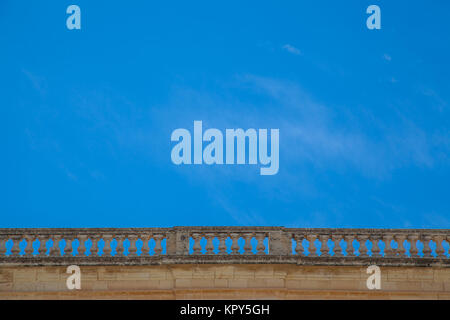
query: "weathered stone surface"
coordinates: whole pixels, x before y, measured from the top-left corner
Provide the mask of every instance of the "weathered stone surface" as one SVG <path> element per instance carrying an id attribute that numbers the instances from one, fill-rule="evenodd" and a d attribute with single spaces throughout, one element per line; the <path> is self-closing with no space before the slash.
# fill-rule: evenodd
<path id="1" fill-rule="evenodd" d="M 358 266 L 294 266 L 289 264 L 263 265 L 194 265 L 137 266 L 124 267 L 118 266 L 81 267 L 81 290 L 68 290 L 65 283 L 68 276 L 60 266 L 50 267 L 22 266 L 4 267 L 0 268 L 0 299 L 130 299 L 160 299 L 164 297 L 168 299 L 380 299 L 450 299 L 450 281 L 447 268 L 420 267 L 381 267 L 381 290 L 369 290 L 366 286 L 367 275 L 366 269 Z M 153 279 L 148 275 L 155 274 L 170 274 L 171 279 Z M 84 277 L 84 272 L 90 275 Z"/>
<path id="2" fill-rule="evenodd" d="M 193 226 L 191 227 L 152 228 L 0 228 L 0 265 L 11 266 L 54 266 L 58 265 L 65 266 L 71 264 L 96 266 L 119 265 L 127 266 L 134 265 L 189 264 L 270 264 L 320 265 L 327 266 L 333 265 L 366 266 L 371 263 L 380 266 L 421 266 L 450 267 L 449 250 L 444 248 L 444 242 L 450 242 L 450 229 L 362 229 L 255 227 L 209 227 Z M 424 246 L 421 253 L 413 250 L 412 255 L 404 250 L 390 247 L 390 242 L 385 244 L 387 254 L 378 250 L 370 252 L 365 245 L 366 240 L 372 243 L 396 238 L 410 241 L 419 239 Z M 25 238 L 46 242 L 49 239 L 57 238 L 61 240 L 67 240 L 62 257 L 59 248 L 50 247 L 50 257 L 41 250 L 37 255 L 30 250 L 21 251 L 18 247 L 18 241 Z M 302 241 L 306 239 L 312 240 L 317 239 L 333 241 L 335 245 L 321 250 L 319 257 L 315 249 L 311 250 L 312 243 L 306 247 Z M 72 242 L 75 238 L 81 241 L 80 247 L 85 248 L 85 242 L 88 238 L 96 249 L 87 256 L 72 247 Z M 359 242 L 361 252 L 355 256 L 348 245 L 346 251 L 348 255 L 342 256 L 342 249 L 338 243 L 349 241 Z M 128 256 L 124 254 L 124 242 L 127 238 L 133 245 Z M 5 255 L 6 249 L 5 244 L 9 241 L 13 242 L 13 255 Z M 115 253 L 112 253 L 111 239 L 119 239 Z M 135 244 L 139 238 L 144 244 L 136 256 L 137 248 Z M 101 240 L 105 245 L 100 256 L 99 244 Z M 437 249 L 431 247 L 429 240 L 439 245 Z M 154 247 L 149 252 L 149 241 L 154 241 Z M 239 239 L 245 239 L 245 245 L 239 244 Z M 213 240 L 219 240 L 219 245 L 213 245 Z M 305 250 L 310 252 L 306 257 Z"/>
<path id="3" fill-rule="evenodd" d="M 450 229 L 344 229 L 261 227 L 174 227 L 170 228 L 141 228 L 13 229 L 0 229 L 0 299 L 270 299 L 450 299 L 450 262 L 447 244 L 443 250 L 443 241 L 450 242 Z M 382 256 L 379 251 L 371 252 L 366 249 L 371 247 L 360 246 L 361 254 L 354 256 L 331 251 L 321 255 L 311 254 L 305 256 L 304 238 L 311 241 L 318 238 L 322 241 L 340 239 L 347 241 L 383 241 L 394 237 L 401 239 L 425 239 L 441 245 L 436 251 L 427 242 L 419 256 L 414 250 L 412 255 L 391 247 Z M 29 249 L 23 254 L 16 245 L 12 255 L 6 255 L 5 239 L 22 240 L 24 235 L 44 241 L 55 238 L 68 240 L 65 255 L 61 257 L 57 249 L 50 249 L 50 257 L 43 253 L 32 255 Z M 73 239 L 103 240 L 107 245 L 100 256 L 96 249 L 88 256 L 73 252 L 71 245 Z M 69 290 L 66 286 L 67 274 L 66 269 L 70 264 L 81 267 L 81 290 Z M 381 268 L 381 290 L 368 290 L 366 283 L 369 276 L 366 271 L 369 265 L 376 265 Z M 124 255 L 125 249 L 123 245 L 125 239 L 132 239 L 131 255 Z M 112 238 L 119 239 L 114 256 L 110 245 Z M 138 238 L 144 243 L 137 257 L 135 243 Z M 215 248 L 212 244 L 213 240 L 220 243 Z M 150 251 L 150 239 L 154 245 Z M 245 245 L 239 245 L 243 238 Z"/>

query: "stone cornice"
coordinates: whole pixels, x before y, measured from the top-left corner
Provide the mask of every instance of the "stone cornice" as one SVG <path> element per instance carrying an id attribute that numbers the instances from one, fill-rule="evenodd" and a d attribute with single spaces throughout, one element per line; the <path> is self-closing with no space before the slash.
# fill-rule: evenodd
<path id="1" fill-rule="evenodd" d="M 436 258 L 374 258 L 368 257 L 364 258 L 354 257 L 343 258 L 327 257 L 305 257 L 299 258 L 294 255 L 288 256 L 278 256 L 272 255 L 260 256 L 240 255 L 242 256 L 220 255 L 173 255 L 171 256 L 161 255 L 152 257 L 54 257 L 32 257 L 24 258 L 18 257 L 0 258 L 0 265 L 5 266 L 66 266 L 74 264 L 82 266 L 124 266 L 178 264 L 287 264 L 311 266 L 367 266 L 371 265 L 384 266 L 404 266 L 427 267 L 441 267 L 446 268 L 450 267 L 450 259 L 446 258 L 434 259 Z"/>

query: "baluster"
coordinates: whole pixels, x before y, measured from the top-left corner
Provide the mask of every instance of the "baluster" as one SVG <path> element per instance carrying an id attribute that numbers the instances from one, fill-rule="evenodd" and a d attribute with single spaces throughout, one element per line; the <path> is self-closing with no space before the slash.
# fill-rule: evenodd
<path id="1" fill-rule="evenodd" d="M 355 257 L 355 249 L 353 245 L 354 236 L 349 235 L 344 237 L 347 244 L 346 252 L 348 257 Z"/>
<path id="2" fill-rule="evenodd" d="M 333 248 L 334 256 L 335 257 L 342 257 L 344 256 L 342 252 L 342 248 L 340 244 L 340 243 L 343 238 L 343 236 L 341 235 L 332 235 L 332 237 L 331 238 L 334 244 L 334 250 Z"/>
<path id="3" fill-rule="evenodd" d="M 207 255 L 211 255 L 214 254 L 214 250 L 213 241 L 215 234 L 211 233 L 206 233 L 205 236 L 207 240 L 206 248 L 206 253 Z"/>
<path id="4" fill-rule="evenodd" d="M 20 255 L 20 241 L 22 240 L 20 236 L 15 236 L 11 237 L 13 241 L 13 245 L 11 249 L 11 256 L 14 257 L 19 257 Z"/>
<path id="5" fill-rule="evenodd" d="M 6 248 L 6 243 L 8 240 L 8 238 L 1 237 L 0 240 L 0 256 L 1 258 L 5 257 L 7 249 Z"/>
<path id="6" fill-rule="evenodd" d="M 306 237 L 309 243 L 308 252 L 309 250 L 309 257 L 317 257 L 317 249 L 315 245 L 316 235 L 312 235 L 310 234 L 306 236 Z"/>
<path id="7" fill-rule="evenodd" d="M 42 238 L 45 236 L 41 236 L 40 238 L 39 236 L 39 242 L 40 242 L 38 251 L 39 253 L 39 257 L 45 257 L 48 255 L 46 254 L 47 250 L 46 245 L 47 239 Z"/>
<path id="8" fill-rule="evenodd" d="M 431 250 L 430 244 L 431 236 L 427 235 L 422 235 L 422 241 L 424 246 L 423 248 L 423 252 L 424 258 L 428 258 L 433 256 L 431 254 L 432 252 L 432 248 Z"/>
<path id="9" fill-rule="evenodd" d="M 114 256 L 118 257 L 122 256 L 124 253 L 124 243 L 123 245 L 124 239 L 124 235 L 119 235 L 115 237 L 116 239 L 117 244 L 116 249 L 116 255 Z"/>
<path id="10" fill-rule="evenodd" d="M 299 234 L 294 234 L 293 237 L 296 242 L 295 250 L 295 254 L 304 257 L 305 255 L 304 250 L 302 250 L 303 247 L 302 242 L 304 238 L 304 236 Z"/>
<path id="11" fill-rule="evenodd" d="M 194 233 L 193 232 L 192 237 L 194 241 L 193 248 L 193 253 L 194 255 L 198 255 L 201 254 L 201 242 L 200 244 L 201 239 L 201 235 L 198 233 Z"/>
<path id="12" fill-rule="evenodd" d="M 402 258 L 406 255 L 406 250 L 404 242 L 405 242 L 406 236 L 404 235 L 397 235 L 394 237 L 396 242 L 398 243 L 398 247 L 397 252 L 398 250 L 398 256 Z"/>
<path id="13" fill-rule="evenodd" d="M 219 237 L 219 248 L 218 246 L 219 252 L 217 253 L 224 255 L 226 255 L 227 254 L 226 249 L 226 241 L 227 235 L 225 234 L 219 234 L 218 239 Z"/>
<path id="14" fill-rule="evenodd" d="M 128 252 L 128 256 L 131 257 L 136 257 L 137 255 L 137 246 L 136 248 L 137 235 L 133 235 L 128 235 L 128 238 L 130 242 L 130 244 Z"/>
<path id="15" fill-rule="evenodd" d="M 50 249 L 50 256 L 54 257 L 59 256 L 61 256 L 61 251 L 59 246 L 59 242 L 61 238 L 61 236 L 57 235 L 56 234 L 53 238 L 53 245 Z"/>
<path id="16" fill-rule="evenodd" d="M 393 239 L 393 236 L 390 234 L 388 234 L 383 236 L 383 242 L 385 243 L 384 254 L 385 258 L 388 257 L 392 257 L 394 256 L 394 252 L 392 248 L 391 243 Z"/>
<path id="17" fill-rule="evenodd" d="M 150 251 L 149 242 L 151 238 L 152 240 L 152 235 L 147 235 L 149 234 L 141 236 L 143 243 L 141 256 L 145 256 L 150 255 Z"/>
<path id="18" fill-rule="evenodd" d="M 25 256 L 28 257 L 32 257 L 33 253 L 33 241 L 34 237 L 30 235 L 25 235 L 26 243 L 27 243 L 25 249 Z"/>
<path id="19" fill-rule="evenodd" d="M 253 234 L 251 233 L 245 233 L 244 235 L 245 243 L 243 248 L 244 250 L 244 254 L 248 255 L 252 254 L 251 249 L 252 251 L 251 239 L 253 236 Z"/>
<path id="20" fill-rule="evenodd" d="M 358 250 L 359 252 L 359 257 L 368 257 L 368 255 L 367 251 L 368 251 L 366 243 L 369 237 L 366 235 L 357 235 L 357 241 L 358 241 L 360 245 Z"/>
<path id="21" fill-rule="evenodd" d="M 257 251 L 257 255 L 264 255 L 265 253 L 265 249 L 266 249 L 264 244 L 265 234 L 261 233 L 257 233 L 255 237 L 256 237 L 257 243 L 256 249 Z"/>
<path id="22" fill-rule="evenodd" d="M 321 257 L 326 257 L 330 256 L 329 254 L 329 250 L 327 250 L 328 246 L 327 241 L 328 243 L 329 236 L 327 235 L 320 235 L 321 249 L 320 247 Z"/>
<path id="23" fill-rule="evenodd" d="M 235 233 L 231 233 L 233 234 L 230 234 L 231 240 L 232 238 L 232 243 L 231 248 L 233 256 L 234 255 L 239 254 L 239 243 L 238 245 L 239 234 Z"/>
<path id="24" fill-rule="evenodd" d="M 411 245 L 410 248 L 410 257 L 413 258 L 417 257 L 418 255 L 417 240 L 418 242 L 419 236 L 417 235 L 410 235 L 408 238 L 409 241 Z"/>
<path id="25" fill-rule="evenodd" d="M 86 255 L 86 251 L 85 242 L 87 238 L 87 235 L 80 235 L 79 238 L 79 245 L 77 251 L 77 255 L 83 257 L 87 256 Z"/>
<path id="26" fill-rule="evenodd" d="M 114 236 L 110 235 L 105 235 L 103 236 L 104 244 L 103 250 L 102 257 L 110 257 L 111 255 L 112 250 L 111 245 L 112 237 Z"/>
<path id="27" fill-rule="evenodd" d="M 443 236 L 435 236 L 434 238 L 433 236 L 433 241 L 437 242 L 436 243 L 436 250 L 435 250 L 437 257 L 443 257 L 445 254 L 445 250 L 442 243 L 444 238 Z"/>
<path id="28" fill-rule="evenodd" d="M 155 247 L 154 249 L 155 255 L 161 255 L 162 251 L 162 247 L 161 243 L 163 238 L 163 235 L 157 234 L 158 235 L 154 235 L 155 243 Z"/>
<path id="29" fill-rule="evenodd" d="M 92 244 L 92 245 L 90 249 L 90 255 L 91 257 L 95 257 L 99 256 L 98 243 L 100 239 L 99 236 L 92 236 L 90 237 Z"/>
<path id="30" fill-rule="evenodd" d="M 372 250 L 371 248 L 372 253 L 372 257 L 377 257 L 381 256 L 381 250 L 379 246 L 380 236 L 378 235 L 372 235 L 370 238 L 370 240 L 372 244 Z"/>
<path id="31" fill-rule="evenodd" d="M 67 238 L 65 242 L 66 242 L 65 245 L 64 252 L 64 256 L 71 256 L 73 255 L 72 238 Z"/>

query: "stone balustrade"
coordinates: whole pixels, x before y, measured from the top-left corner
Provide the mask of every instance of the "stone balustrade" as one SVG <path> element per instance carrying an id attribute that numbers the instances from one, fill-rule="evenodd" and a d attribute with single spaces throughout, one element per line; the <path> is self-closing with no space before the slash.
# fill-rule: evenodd
<path id="1" fill-rule="evenodd" d="M 371 262 L 380 265 L 428 265 L 450 266 L 449 251 L 450 229 L 354 229 L 261 227 L 174 227 L 167 228 L 0 228 L 0 265 L 22 264 L 41 265 L 49 265 L 73 263 L 84 264 L 127 265 L 140 264 L 191 263 L 284 263 L 330 265 L 356 265 Z"/>

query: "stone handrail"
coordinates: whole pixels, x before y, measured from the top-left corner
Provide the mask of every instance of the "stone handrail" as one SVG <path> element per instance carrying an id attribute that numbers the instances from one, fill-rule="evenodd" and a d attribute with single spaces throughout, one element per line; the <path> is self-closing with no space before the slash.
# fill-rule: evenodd
<path id="1" fill-rule="evenodd" d="M 450 229 L 377 229 L 313 228 L 255 227 L 173 227 L 171 228 L 0 228 L 0 265 L 20 264 L 25 265 L 59 265 L 71 263 L 86 265 L 106 265 L 115 264 L 122 265 L 176 263 L 285 263 L 331 265 L 364 265 L 371 262 L 380 265 L 436 265 L 446 267 L 450 266 L 449 251 Z"/>

